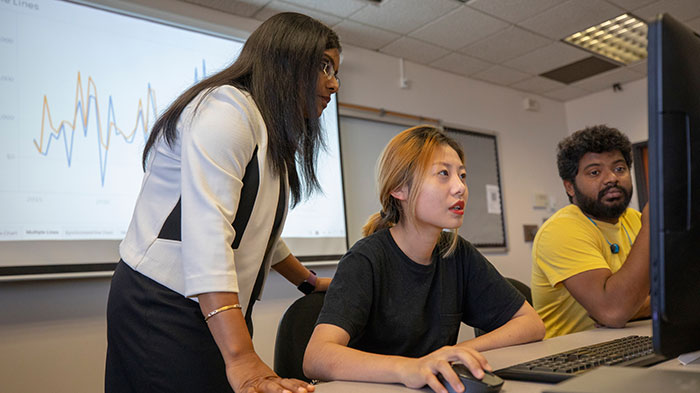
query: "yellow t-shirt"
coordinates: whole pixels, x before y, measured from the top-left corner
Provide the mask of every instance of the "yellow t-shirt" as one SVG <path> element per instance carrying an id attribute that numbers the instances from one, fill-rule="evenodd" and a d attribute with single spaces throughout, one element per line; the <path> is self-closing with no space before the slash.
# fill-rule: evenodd
<path id="1" fill-rule="evenodd" d="M 546 221 L 538 231 L 533 244 L 532 257 L 533 263 L 531 285 L 534 307 L 544 322 L 546 329 L 545 339 L 592 328 L 595 324 L 581 304 L 576 301 L 563 284 L 564 280 L 582 272 L 602 268 L 608 269 L 613 273 L 617 272 L 625 261 L 641 227 L 641 213 L 628 207 L 615 225 L 596 220 L 597 227 L 582 213 L 578 206 L 571 204 L 561 209 Z M 619 244 L 620 250 L 616 255 L 612 253 L 608 242 Z"/>

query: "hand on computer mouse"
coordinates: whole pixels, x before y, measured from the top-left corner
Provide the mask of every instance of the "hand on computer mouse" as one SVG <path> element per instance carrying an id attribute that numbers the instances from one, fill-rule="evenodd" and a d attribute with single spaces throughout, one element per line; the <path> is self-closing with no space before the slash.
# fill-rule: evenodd
<path id="1" fill-rule="evenodd" d="M 500 391 L 503 385 L 504 381 L 490 371 L 484 369 L 483 378 L 476 378 L 469 369 L 464 365 L 460 363 L 452 363 L 452 371 L 458 376 L 463 387 L 463 390 L 456 390 L 460 388 L 446 382 L 443 376 L 439 374 L 438 378 L 445 387 L 449 393 L 494 393 Z"/>
<path id="2" fill-rule="evenodd" d="M 446 387 L 448 384 L 460 385 L 459 378 L 452 368 L 451 362 L 458 362 L 468 365 L 478 377 L 483 376 L 484 370 L 490 370 L 491 368 L 485 358 L 477 351 L 468 347 L 452 346 L 445 346 L 427 355 L 420 358 L 404 358 L 397 364 L 397 368 L 399 375 L 399 380 L 406 386 L 410 388 L 420 388 L 426 385 L 430 387 L 434 392 L 443 393 L 447 392 Z M 437 379 L 443 376 L 445 382 L 441 382 Z"/>

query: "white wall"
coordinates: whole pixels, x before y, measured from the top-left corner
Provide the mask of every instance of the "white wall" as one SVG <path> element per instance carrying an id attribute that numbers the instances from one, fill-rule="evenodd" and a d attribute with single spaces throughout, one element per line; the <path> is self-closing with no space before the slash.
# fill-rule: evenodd
<path id="1" fill-rule="evenodd" d="M 571 106 L 539 97 L 540 112 L 526 112 L 522 108 L 523 93 L 475 81 L 408 62 L 404 65 L 411 89 L 400 89 L 398 85 L 398 59 L 375 52 L 346 46 L 341 71 L 343 87 L 339 95 L 339 101 L 440 119 L 452 126 L 496 133 L 498 138 L 509 251 L 486 255 L 504 275 L 529 282 L 531 244 L 524 241 L 522 225 L 527 224 L 541 224 L 551 211 L 532 209 L 533 195 L 537 191 L 556 199 L 555 209 L 563 206 L 566 200 L 555 166 L 555 145 L 580 120 L 568 121 L 568 111 L 585 122 L 585 115 L 602 111 L 594 102 L 583 101 Z M 106 344 L 105 304 L 109 285 L 108 278 L 0 283 L 0 386 L 3 393 L 51 391 L 57 393 L 90 393 L 102 390 L 103 369 Z M 278 320 L 285 308 L 300 295 L 292 286 L 283 284 L 283 279 L 274 273 L 267 284 L 263 300 L 255 308 L 255 345 L 262 358 L 271 365 L 274 339 Z M 219 14 L 188 6 L 178 10 L 174 7 L 169 11 L 184 13 L 211 23 L 222 23 Z M 321 274 L 331 275 L 333 268 L 317 269 Z M 161 8 L 173 3 L 157 1 Z M 256 26 L 256 21 L 245 21 L 248 26 Z M 611 121 L 616 121 L 615 112 L 611 111 Z"/>
<path id="2" fill-rule="evenodd" d="M 540 112 L 529 112 L 522 109 L 522 101 L 526 94 L 516 91 L 465 78 L 409 62 L 405 63 L 405 75 L 410 81 L 410 89 L 399 88 L 399 62 L 396 58 L 368 50 L 346 47 L 343 54 L 344 60 L 340 71 L 344 84 L 339 94 L 339 102 L 361 105 L 439 119 L 445 123 L 460 128 L 497 133 L 498 140 L 509 249 L 506 253 L 487 253 L 489 258 L 503 274 L 528 282 L 530 278 L 530 243 L 524 242 L 522 225 L 539 223 L 552 212 L 532 209 L 533 195 L 537 191 L 557 199 L 556 207 L 561 207 L 567 201 L 556 171 L 555 156 L 556 143 L 567 134 L 564 104 L 535 96 L 540 105 Z"/>
<path id="3" fill-rule="evenodd" d="M 108 279 L 97 279 L 32 281 L 20 282 L 0 282 L 0 390 L 4 393 L 30 392 L 83 393 L 103 391 L 104 359 L 106 347 L 106 327 L 105 316 Z"/>
<path id="4" fill-rule="evenodd" d="M 0 282 L 0 393 L 32 393 L 41 392 L 64 393 L 91 393 L 103 391 L 104 365 L 106 350 L 106 305 L 109 286 L 109 278 L 88 278 L 82 279 Z M 273 270 L 268 280 L 262 302 L 256 303 L 254 315 L 255 336 L 254 344 L 261 358 L 272 367 L 274 343 L 279 319 L 284 311 L 301 293 Z M 331 267 L 313 267 L 320 276 L 332 276 L 335 269 Z"/>
<path id="5" fill-rule="evenodd" d="M 628 136 L 632 143 L 648 140 L 648 115 L 647 92 L 647 78 L 638 80 L 622 85 L 622 91 L 614 92 L 612 88 L 567 102 L 565 106 L 567 127 L 570 134 L 589 125 L 602 124 L 617 128 Z"/>
<path id="6" fill-rule="evenodd" d="M 622 90 L 616 92 L 610 89 L 567 102 L 565 106 L 568 132 L 570 134 L 591 125 L 602 124 L 617 128 L 622 132 L 626 134 L 632 143 L 648 141 L 648 123 L 647 78 L 639 80 L 622 85 Z M 630 207 L 640 210 L 637 195 L 638 189 L 635 179 L 634 184 L 635 193 L 630 204 Z M 636 175 L 632 167 L 632 176 L 634 180 Z"/>

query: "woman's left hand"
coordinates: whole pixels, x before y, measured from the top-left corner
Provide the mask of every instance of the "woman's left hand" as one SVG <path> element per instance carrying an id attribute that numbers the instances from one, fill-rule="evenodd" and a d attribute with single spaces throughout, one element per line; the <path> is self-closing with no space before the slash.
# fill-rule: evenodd
<path id="1" fill-rule="evenodd" d="M 289 254 L 285 259 L 274 265 L 271 267 L 274 269 L 289 281 L 296 286 L 309 277 L 310 271 L 305 267 L 301 263 L 293 254 Z M 317 277 L 314 292 L 326 292 L 331 281 L 331 278 L 321 277 Z"/>
<path id="2" fill-rule="evenodd" d="M 327 277 L 318 277 L 316 281 L 314 292 L 325 292 L 327 291 L 332 279 Z"/>

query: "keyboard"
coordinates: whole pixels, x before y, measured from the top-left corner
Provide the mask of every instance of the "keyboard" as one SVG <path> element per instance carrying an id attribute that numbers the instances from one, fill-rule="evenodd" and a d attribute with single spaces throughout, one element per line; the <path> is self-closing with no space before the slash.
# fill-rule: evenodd
<path id="1" fill-rule="evenodd" d="M 562 381 L 581 374 L 601 366 L 624 366 L 647 367 L 667 359 L 663 356 L 655 354 L 652 345 L 652 338 L 648 336 L 628 336 L 626 337 L 592 345 L 582 347 L 533 360 L 498 370 L 493 373 L 504 379 L 554 383 Z"/>

